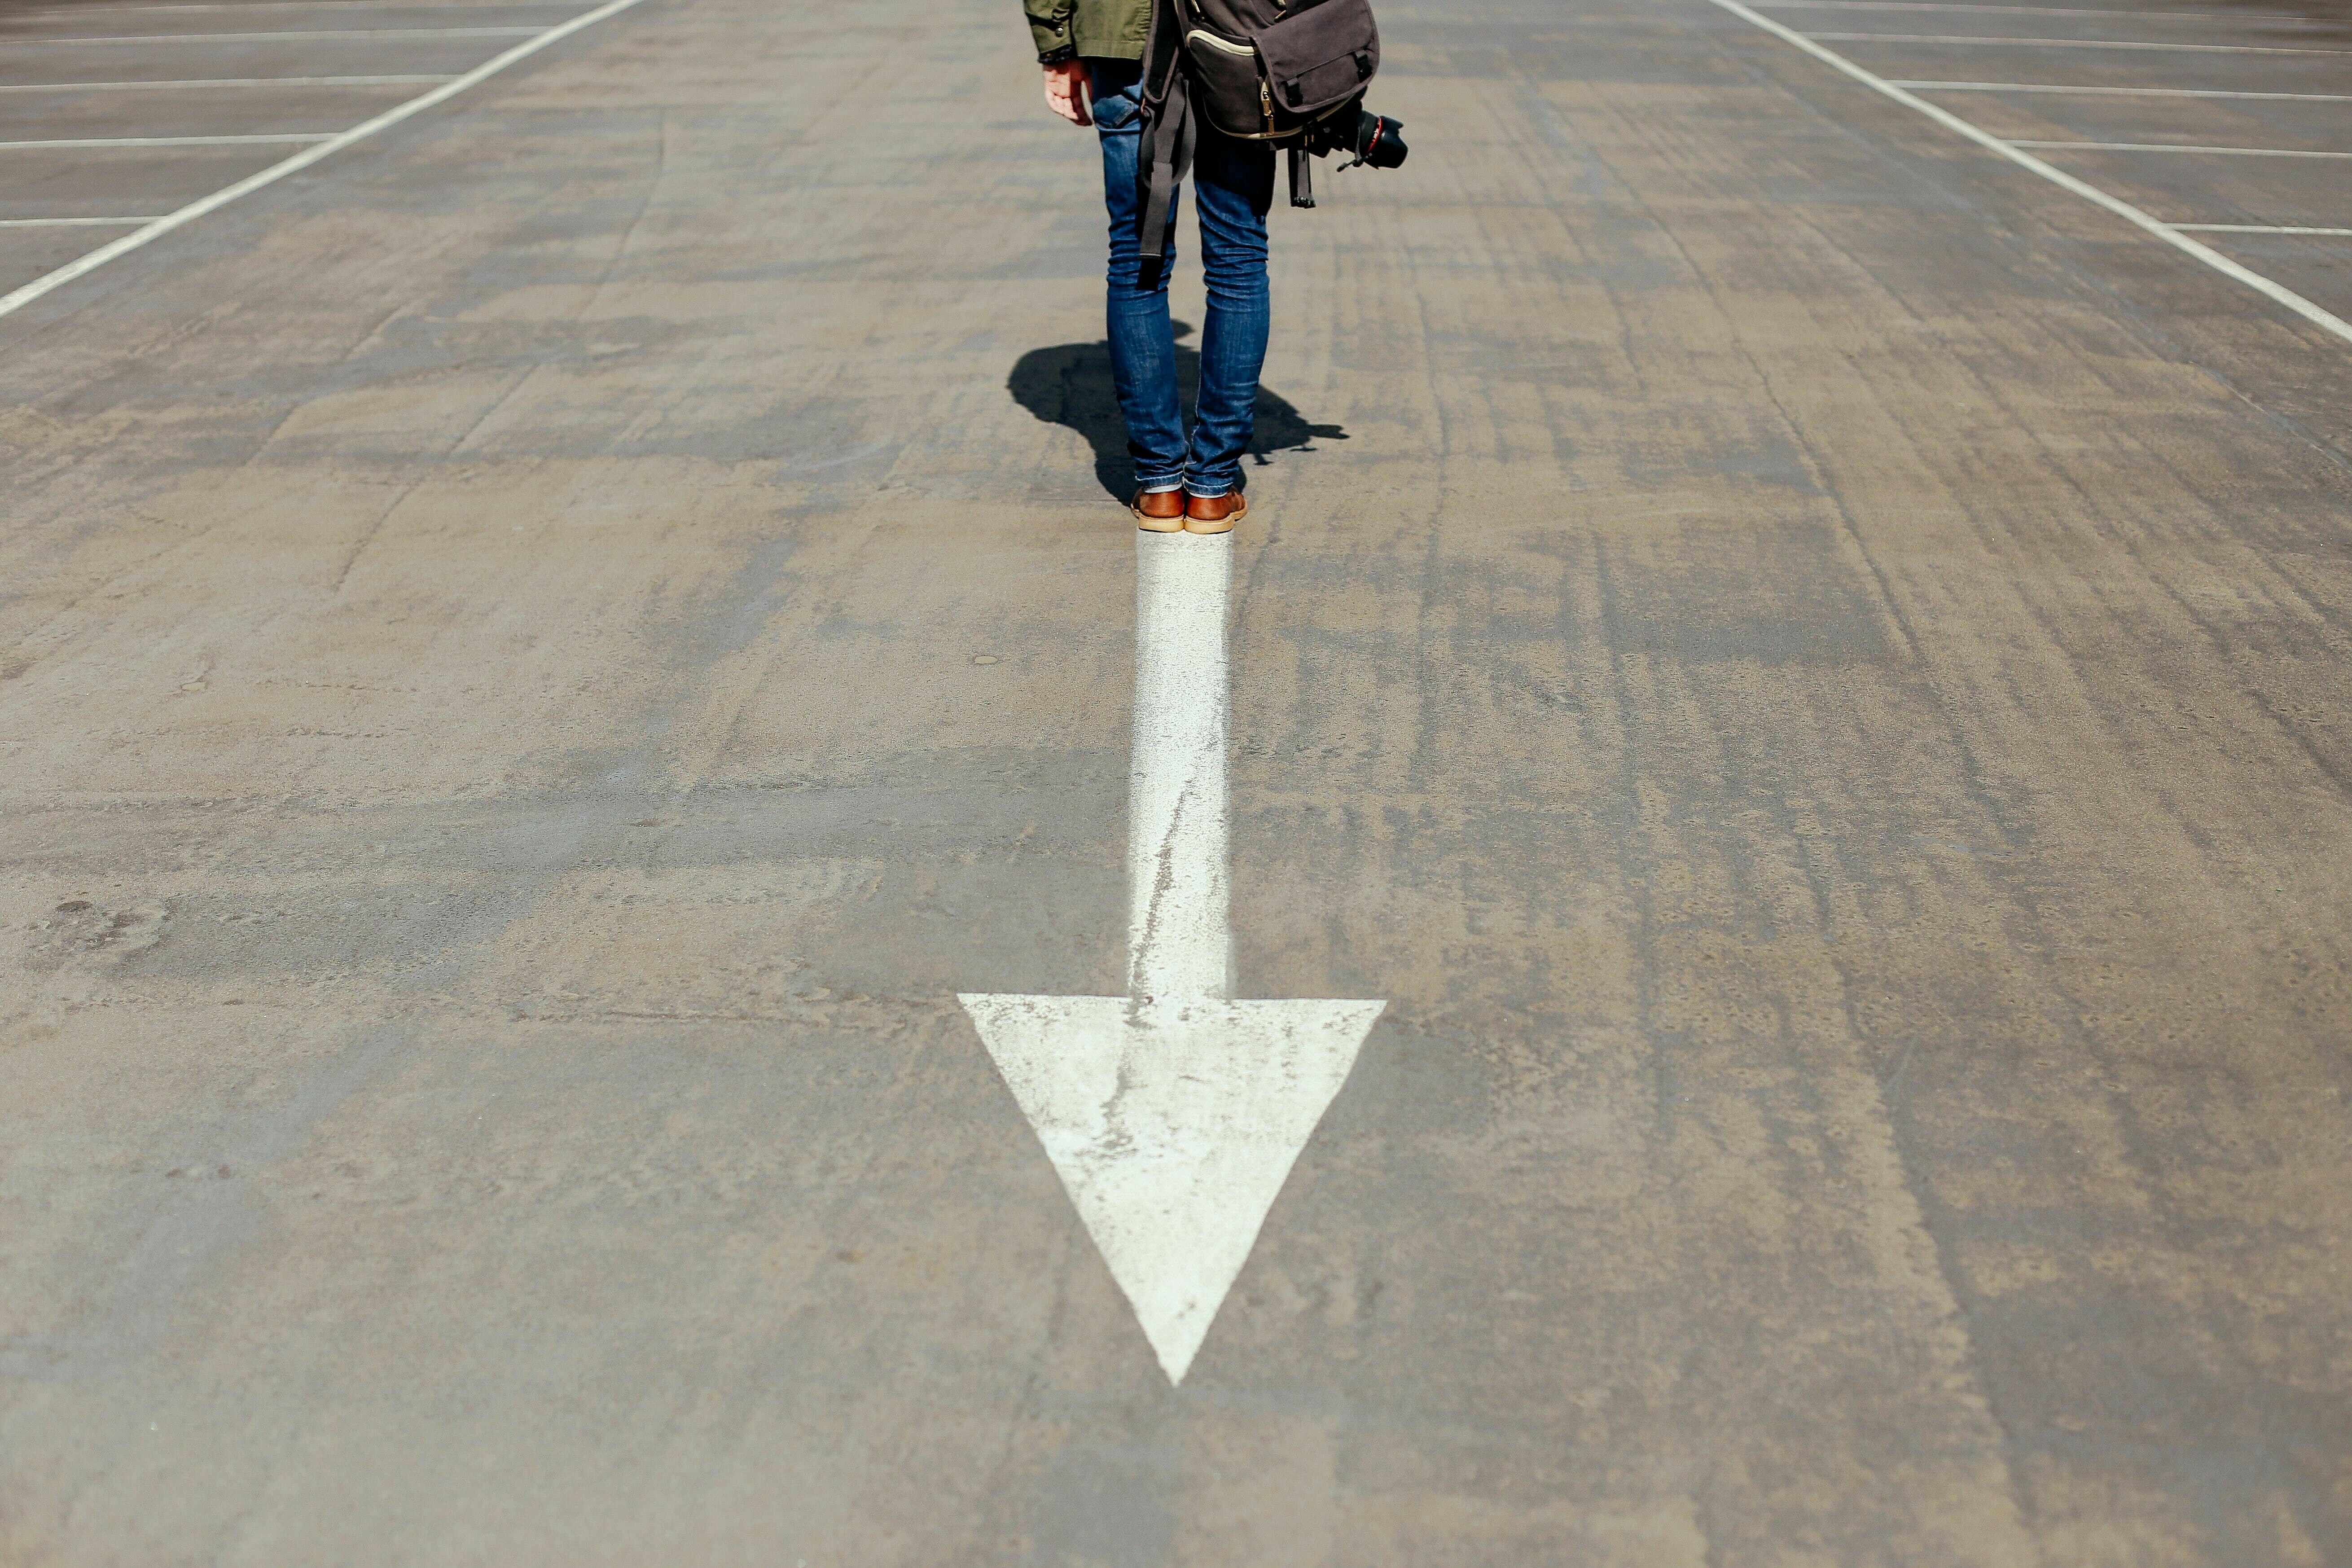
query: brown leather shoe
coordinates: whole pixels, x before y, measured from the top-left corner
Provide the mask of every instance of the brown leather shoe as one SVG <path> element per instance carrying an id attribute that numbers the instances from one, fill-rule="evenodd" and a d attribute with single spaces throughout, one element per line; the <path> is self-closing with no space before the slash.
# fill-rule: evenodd
<path id="1" fill-rule="evenodd" d="M 1166 533 L 1183 531 L 1187 526 L 1185 492 L 1179 489 L 1160 492 L 1139 491 L 1129 504 L 1142 530 Z"/>
<path id="2" fill-rule="evenodd" d="M 1247 512 L 1248 503 L 1244 495 L 1236 490 L 1222 496 L 1207 498 L 1187 495 L 1183 528 L 1188 533 L 1207 535 L 1229 531 Z"/>

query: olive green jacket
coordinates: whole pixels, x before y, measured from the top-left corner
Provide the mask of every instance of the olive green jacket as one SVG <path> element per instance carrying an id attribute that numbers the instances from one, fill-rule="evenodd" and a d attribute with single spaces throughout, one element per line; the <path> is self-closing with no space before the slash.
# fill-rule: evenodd
<path id="1" fill-rule="evenodd" d="M 1048 63 L 1075 57 L 1136 59 L 1143 56 L 1153 0 L 1023 0 L 1041 61 Z"/>

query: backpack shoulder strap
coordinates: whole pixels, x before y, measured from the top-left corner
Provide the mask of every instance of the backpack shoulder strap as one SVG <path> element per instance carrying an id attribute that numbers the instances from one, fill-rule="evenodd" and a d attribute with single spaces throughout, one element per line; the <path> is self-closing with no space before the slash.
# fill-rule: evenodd
<path id="1" fill-rule="evenodd" d="M 1182 68 L 1181 0 L 1155 0 L 1139 87 L 1143 113 L 1139 131 L 1139 195 L 1141 216 L 1139 237 L 1142 260 L 1155 266 L 1163 262 L 1173 226 L 1174 194 L 1192 161 L 1197 133 L 1187 81 Z"/>
<path id="2" fill-rule="evenodd" d="M 1182 52 L 1183 18 L 1181 13 L 1181 0 L 1152 0 L 1150 23 L 1147 29 L 1139 93 L 1147 113 L 1165 100 L 1177 83 Z"/>

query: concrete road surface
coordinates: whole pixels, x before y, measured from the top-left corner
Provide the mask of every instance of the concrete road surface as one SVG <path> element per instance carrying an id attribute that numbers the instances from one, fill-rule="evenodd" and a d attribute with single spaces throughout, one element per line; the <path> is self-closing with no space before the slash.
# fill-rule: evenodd
<path id="1" fill-rule="evenodd" d="M 1385 1004 L 1329 1100 L 1268 1158 L 1280 1193 L 1242 1250 L 1180 1384 L 1106 1257 L 1193 1258 L 1181 1226 L 1097 1235 L 1053 1080 L 1077 1058 L 983 1042 L 959 995 L 1106 999 L 1102 1030 L 1140 1027 L 1129 942 L 1139 561 L 1101 338 L 1099 172 L 1089 136 L 1047 118 L 1012 2 L 643 0 L 53 289 L 38 279 L 587 14 L 565 5 L 90 4 L 0 9 L 0 291 L 28 284 L 0 336 L 0 1564 L 907 1565 L 2317 1565 L 2352 1563 L 2352 27 L 2317 0 L 2000 8 L 1646 0 L 1379 0 L 1388 55 L 1373 102 L 1409 126 L 1404 170 L 1323 174 L 1319 212 L 1276 214 L 1276 319 L 1245 522 L 1229 551 L 1230 703 L 1198 626 L 1147 650 L 1199 700 L 1230 813 L 1198 817 L 1202 931 L 1229 931 L 1229 1012 L 1268 998 Z M 1239 1034 L 1210 1032 L 1184 1081 L 1204 1150 L 1264 1110 Z M 1177 314 L 1202 320 L 1188 224 Z"/>

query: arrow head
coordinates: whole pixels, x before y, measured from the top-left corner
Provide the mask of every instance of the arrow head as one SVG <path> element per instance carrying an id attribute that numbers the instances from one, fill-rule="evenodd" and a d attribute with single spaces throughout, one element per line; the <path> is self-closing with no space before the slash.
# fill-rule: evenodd
<path id="1" fill-rule="evenodd" d="M 1181 1383 L 1299 1152 L 1344 1081 L 1384 1002 L 1348 1000 L 1143 1001 L 1115 997 L 965 994 L 959 998 L 1046 1152 L 1109 1269 L 1129 1300 L 1171 1384 Z"/>

